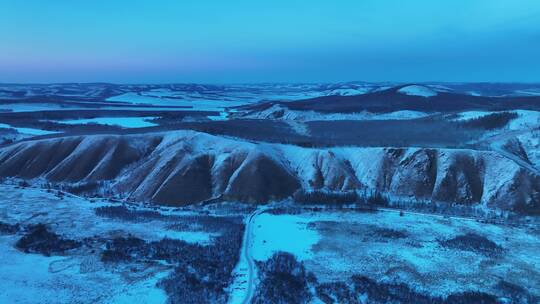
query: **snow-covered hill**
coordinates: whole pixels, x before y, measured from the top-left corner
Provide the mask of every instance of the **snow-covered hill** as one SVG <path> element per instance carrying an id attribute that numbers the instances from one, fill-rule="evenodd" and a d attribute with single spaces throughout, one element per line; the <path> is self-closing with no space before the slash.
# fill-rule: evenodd
<path id="1" fill-rule="evenodd" d="M 118 195 L 136 200 L 176 205 L 200 202 L 215 198 L 261 203 L 288 197 L 300 188 L 307 189 L 379 191 L 394 197 L 422 200 L 431 200 L 467 204 L 481 204 L 489 207 L 526 212 L 539 212 L 540 177 L 519 163 L 496 152 L 448 149 L 404 148 L 345 148 L 313 149 L 287 145 L 254 143 L 219 137 L 191 131 L 173 132 L 122 136 L 112 135 L 74 136 L 23 142 L 0 149 L 0 177 L 41 178 L 54 182 L 70 184 L 100 182 L 93 191 Z"/>
<path id="2" fill-rule="evenodd" d="M 416 85 L 410 85 L 402 87 L 398 91 L 399 93 L 412 96 L 432 97 L 437 95 L 437 92 L 433 89 L 426 86 Z"/>

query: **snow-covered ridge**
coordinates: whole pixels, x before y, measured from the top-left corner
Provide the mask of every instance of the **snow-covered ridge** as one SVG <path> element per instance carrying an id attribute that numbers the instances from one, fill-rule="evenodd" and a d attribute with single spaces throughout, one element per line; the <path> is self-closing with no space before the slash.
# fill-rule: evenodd
<path id="1" fill-rule="evenodd" d="M 264 110 L 239 115 L 241 118 L 258 119 L 288 120 L 308 122 L 309 121 L 324 121 L 347 120 L 401 120 L 414 119 L 429 116 L 430 114 L 418 111 L 403 110 L 386 113 L 373 113 L 365 111 L 354 113 L 321 113 L 313 111 L 304 111 L 292 110 L 278 104 L 275 104 Z"/>
<path id="2" fill-rule="evenodd" d="M 401 88 L 397 91 L 400 93 L 407 95 L 415 96 L 430 97 L 438 95 L 436 91 L 428 87 L 419 85 L 409 85 Z"/>
<path id="3" fill-rule="evenodd" d="M 138 135 L 109 135 L 75 136 L 18 143 L 0 150 L 0 176 L 12 176 L 24 178 L 43 178 L 54 182 L 71 183 L 109 181 L 105 190 L 139 201 L 149 201 L 172 205 L 188 204 L 218 198 L 236 201 L 263 202 L 290 197 L 297 189 L 322 189 L 331 191 L 374 190 L 386 193 L 392 196 L 416 199 L 477 204 L 509 210 L 532 210 L 540 208 L 535 198 L 540 193 L 540 177 L 518 163 L 496 152 L 464 150 L 412 148 L 341 148 L 317 149 L 277 144 L 259 144 L 224 138 L 191 131 L 172 132 Z"/>

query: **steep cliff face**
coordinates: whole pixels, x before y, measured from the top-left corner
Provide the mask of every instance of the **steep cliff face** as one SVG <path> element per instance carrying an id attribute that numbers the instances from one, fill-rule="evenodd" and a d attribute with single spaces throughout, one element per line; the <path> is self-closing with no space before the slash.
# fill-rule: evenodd
<path id="1" fill-rule="evenodd" d="M 28 178 L 42 178 L 55 182 L 73 183 L 99 181 L 108 181 L 107 190 L 132 199 L 171 205 L 182 205 L 218 198 L 259 203 L 286 198 L 300 188 L 339 191 L 371 189 L 395 196 L 465 204 L 483 204 L 490 207 L 527 212 L 538 212 L 540 208 L 540 178 L 518 162 L 495 152 L 466 150 L 410 148 L 347 148 L 311 149 L 285 145 L 252 143 L 188 131 L 137 135 L 107 135 L 75 136 L 18 143 L 0 150 L 0 176 Z"/>

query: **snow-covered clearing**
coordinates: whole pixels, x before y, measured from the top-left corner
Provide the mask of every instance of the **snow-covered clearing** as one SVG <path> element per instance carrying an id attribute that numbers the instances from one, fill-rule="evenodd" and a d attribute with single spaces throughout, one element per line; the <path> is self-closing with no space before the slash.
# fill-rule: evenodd
<path id="1" fill-rule="evenodd" d="M 193 110 L 204 111 L 223 111 L 225 108 L 230 107 L 239 106 L 247 103 L 230 100 L 190 99 L 182 99 L 172 98 L 164 93 L 159 96 L 141 94 L 139 93 L 130 92 L 124 94 L 108 98 L 107 101 L 116 102 L 121 102 L 141 105 L 164 106 L 168 106 L 187 107 Z"/>
<path id="2" fill-rule="evenodd" d="M 93 124 L 106 125 L 119 126 L 125 128 L 138 128 L 155 126 L 159 125 L 150 121 L 151 120 L 157 117 L 97 117 L 99 118 L 84 119 L 64 120 L 54 121 L 59 123 L 72 125 L 87 124 Z"/>
<path id="3" fill-rule="evenodd" d="M 72 110 L 83 109 L 79 106 L 66 106 L 61 104 L 45 103 L 8 103 L 4 104 L 0 104 L 0 111 L 17 112 L 26 112 L 43 111 Z"/>
<path id="4" fill-rule="evenodd" d="M 14 129 L 18 131 L 17 132 L 22 134 L 35 136 L 53 134 L 59 133 L 59 132 L 43 130 L 41 129 L 30 128 L 18 127 L 14 127 L 8 124 L 2 123 L 0 123 L 0 128 Z"/>
<path id="5" fill-rule="evenodd" d="M 306 212 L 295 215 L 278 215 L 264 214 L 259 217 L 255 226 L 254 255 L 259 260 L 266 259 L 274 252 L 279 250 L 293 253 L 304 262 L 308 270 L 314 272 L 320 281 L 341 281 L 355 274 L 361 274 L 377 280 L 403 282 L 421 291 L 440 294 L 470 290 L 486 290 L 497 293 L 494 286 L 501 278 L 538 294 L 540 290 L 540 235 L 531 228 L 504 226 L 481 223 L 473 220 L 408 213 L 401 217 L 398 212 L 354 212 L 325 211 L 321 212 Z M 487 256 L 474 252 L 447 248 L 440 245 L 439 240 L 446 240 L 469 232 L 483 236 L 496 243 L 504 249 L 504 253 L 496 256 Z"/>
<path id="6" fill-rule="evenodd" d="M 263 261 L 272 256 L 275 252 L 282 251 L 286 251 L 294 254 L 301 260 L 305 260 L 312 257 L 311 247 L 319 241 L 320 237 L 317 232 L 307 227 L 310 219 L 302 216 L 290 215 L 276 215 L 264 213 L 258 216 L 254 225 L 252 248 L 253 256 L 255 260 Z"/>
<path id="7" fill-rule="evenodd" d="M 17 250 L 14 246 L 21 234 L 0 235 L 0 259 L 10 262 L 0 263 L 0 303 L 165 303 L 167 299 L 165 292 L 156 286 L 157 281 L 169 273 L 170 268 L 165 265 L 148 265 L 137 268 L 108 267 L 101 261 L 99 252 L 77 249 L 68 256 L 61 255 L 48 257 L 38 254 L 26 254 Z M 134 236 L 148 241 L 159 240 L 165 237 L 184 240 L 192 243 L 209 244 L 216 234 L 204 232 L 199 229 L 179 231 L 170 226 L 171 222 L 157 218 L 141 221 L 124 221 L 95 215 L 94 208 L 102 206 L 109 206 L 110 202 L 99 200 L 93 202 L 67 194 L 61 198 L 52 193 L 34 188 L 21 188 L 7 184 L 0 184 L 0 221 L 9 224 L 18 223 L 22 225 L 44 223 L 53 231 L 64 237 L 80 240 L 86 237 L 112 238 Z"/>

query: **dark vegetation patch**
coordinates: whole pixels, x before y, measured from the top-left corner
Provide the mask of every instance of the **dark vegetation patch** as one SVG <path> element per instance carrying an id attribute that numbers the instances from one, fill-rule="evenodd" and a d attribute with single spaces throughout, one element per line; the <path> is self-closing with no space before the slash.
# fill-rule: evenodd
<path id="1" fill-rule="evenodd" d="M 181 112 L 171 111 L 160 113 L 158 118 L 151 120 L 154 123 L 161 125 L 166 125 L 178 123 L 187 118 L 200 119 L 204 120 L 208 120 L 207 116 L 219 116 L 221 112 L 211 111 L 185 111 Z"/>
<path id="2" fill-rule="evenodd" d="M 303 204 L 324 204 L 337 205 L 357 202 L 359 198 L 355 191 L 350 191 L 338 192 L 334 191 L 314 190 L 310 190 L 298 189 L 293 195 L 294 201 Z"/>
<path id="3" fill-rule="evenodd" d="M 362 303 L 379 304 L 385 304 L 389 303 L 400 304 L 416 303 L 421 304 L 488 304 L 501 303 L 497 296 L 479 291 L 469 291 L 454 293 L 444 297 L 435 296 L 417 291 L 406 284 L 379 282 L 362 275 L 353 275 L 346 281 L 326 282 L 320 283 L 312 273 L 307 272 L 302 262 L 297 261 L 295 257 L 288 253 L 278 252 L 265 262 L 258 262 L 257 267 L 260 280 L 253 302 L 259 304 L 282 303 L 308 303 L 315 297 L 326 304 L 358 304 Z M 531 299 L 526 292 L 518 288 L 519 292 L 514 289 L 513 293 L 517 293 L 527 299 Z M 520 297 L 507 297 L 515 300 Z M 519 302 L 523 303 L 534 303 L 532 302 Z M 506 295 L 511 293 L 502 292 Z"/>
<path id="4" fill-rule="evenodd" d="M 198 215 L 196 216 L 181 216 L 179 220 L 167 226 L 168 229 L 179 231 L 190 230 L 201 230 L 214 232 L 218 232 L 225 231 L 224 228 L 227 228 L 227 226 L 223 224 L 223 218 L 209 215 Z"/>
<path id="5" fill-rule="evenodd" d="M 178 254 L 190 244 L 180 240 L 164 239 L 153 242 L 147 242 L 140 238 L 129 236 L 131 237 L 118 237 L 106 242 L 106 248 L 102 253 L 101 260 L 104 262 L 112 262 L 116 263 L 121 262 L 141 261 L 150 260 L 172 260 L 176 254 Z"/>
<path id="6" fill-rule="evenodd" d="M 475 129 L 465 128 L 458 123 L 436 118 L 425 118 L 410 120 L 358 121 L 314 121 L 305 123 L 310 132 L 309 136 L 299 134 L 284 122 L 271 120 L 257 120 L 245 119 L 222 121 L 188 122 L 171 123 L 164 126 L 145 128 L 145 132 L 152 132 L 185 129 L 193 130 L 215 135 L 220 135 L 236 137 L 248 140 L 275 143 L 290 144 L 307 147 L 355 146 L 366 147 L 393 146 L 420 146 L 438 148 L 471 148 L 469 142 L 480 138 L 484 131 Z M 121 132 L 122 134 L 141 133 L 140 129 L 128 129 Z"/>
<path id="7" fill-rule="evenodd" d="M 452 294 L 445 298 L 436 297 L 415 291 L 405 284 L 397 283 L 387 283 L 377 282 L 365 276 L 356 275 L 351 277 L 353 292 L 359 296 L 363 296 L 367 298 L 368 303 L 378 304 L 389 303 L 399 303 L 438 304 L 436 303 L 459 304 L 472 303 L 479 304 L 498 303 L 497 298 L 493 295 L 482 292 L 470 291 Z"/>
<path id="8" fill-rule="evenodd" d="M 18 224 L 10 224 L 3 222 L 0 221 L 0 235 L 14 234 L 18 232 L 20 229 L 20 225 Z"/>
<path id="9" fill-rule="evenodd" d="M 14 127 L 21 127 L 41 129 L 51 131 L 59 131 L 72 134 L 115 133 L 123 133 L 124 129 L 118 126 L 93 123 L 67 124 L 62 123 L 62 120 L 90 119 L 102 117 L 148 117 L 146 116 L 158 117 L 151 121 L 158 124 L 165 124 L 177 123 L 188 116 L 205 118 L 210 115 L 219 115 L 219 112 L 207 111 L 182 111 L 182 108 L 177 111 L 159 111 L 115 110 L 83 109 L 78 110 L 45 111 L 25 112 L 0 112 L 0 122 L 12 125 Z M 159 131 L 159 127 L 147 127 L 143 129 Z M 132 128 L 136 130 L 144 128 Z M 137 105 L 132 106 L 128 106 L 137 108 Z M 46 137 L 55 135 L 46 135 Z"/>
<path id="10" fill-rule="evenodd" d="M 289 102 L 272 102 L 279 104 L 292 110 L 313 111 L 325 113 L 355 113 L 365 111 L 376 113 L 386 113 L 394 111 L 405 110 L 419 111 L 431 113 L 436 112 L 451 112 L 475 110 L 496 111 L 503 111 L 515 109 L 523 109 L 536 110 L 540 109 L 540 97 L 535 96 L 519 97 L 500 97 L 474 96 L 467 94 L 460 94 L 440 92 L 435 96 L 427 97 L 410 95 L 406 95 L 397 91 L 404 86 L 399 86 L 385 90 L 358 95 L 344 96 L 335 95 L 318 97 L 309 99 Z"/>
<path id="11" fill-rule="evenodd" d="M 500 280 L 495 287 L 498 290 L 504 295 L 504 297 L 511 300 L 510 303 L 540 303 L 540 297 L 532 295 L 526 290 L 522 287 L 506 281 L 504 280 Z"/>
<path id="12" fill-rule="evenodd" d="M 219 115 L 219 112 L 209 111 L 183 111 L 180 109 L 177 111 L 147 110 L 141 111 L 130 109 L 126 109 L 122 110 L 121 108 L 118 110 L 84 109 L 70 110 L 66 109 L 61 111 L 44 111 L 22 112 L 10 112 L 0 113 L 0 120 L 18 121 L 25 120 L 29 121 L 50 120 L 61 120 L 91 119 L 101 117 L 162 117 L 176 120 L 177 121 L 187 116 L 200 116 Z M 143 107 L 148 109 L 148 106 L 132 105 L 127 105 L 131 108 Z"/>
<path id="13" fill-rule="evenodd" d="M 410 235 L 405 231 L 388 228 L 380 227 L 374 227 L 372 231 L 373 236 L 384 239 L 401 239 L 406 238 Z"/>
<path id="14" fill-rule="evenodd" d="M 306 123 L 310 129 L 311 141 L 315 144 L 312 146 L 349 145 L 377 147 L 386 146 L 398 147 L 417 146 L 439 148 L 469 148 L 468 142 L 473 141 L 481 137 L 482 132 L 465 128 L 456 123 L 434 118 L 425 118 L 423 119 L 406 120 L 362 121 L 315 121 Z"/>
<path id="15" fill-rule="evenodd" d="M 307 273 L 303 264 L 297 261 L 295 257 L 291 254 L 283 252 L 278 252 L 265 262 L 260 262 L 257 264 L 260 282 L 254 298 L 253 303 L 259 304 L 270 303 L 308 303 L 312 297 L 308 285 L 312 275 Z"/>
<path id="16" fill-rule="evenodd" d="M 170 275 L 159 282 L 158 286 L 164 289 L 168 295 L 170 303 L 226 303 L 229 295 L 227 289 L 233 279 L 232 272 L 238 260 L 242 242 L 244 225 L 241 218 L 221 218 L 221 226 L 222 234 L 214 239 L 211 245 L 205 246 L 190 243 L 180 240 L 163 239 L 159 241 L 149 242 L 133 237 L 113 239 L 107 242 L 106 249 L 102 254 L 102 261 L 111 263 L 151 262 L 161 260 L 173 265 L 174 269 Z"/>
<path id="17" fill-rule="evenodd" d="M 340 303 L 357 303 L 384 304 L 388 303 L 403 304 L 411 303 L 426 304 L 483 304 L 500 303 L 497 297 L 491 294 L 475 291 L 469 291 L 461 293 L 454 293 L 445 298 L 434 296 L 416 291 L 405 284 L 399 283 L 388 283 L 378 282 L 367 277 L 359 275 L 353 275 L 349 282 L 336 282 L 320 284 L 316 287 L 317 295 L 320 300 L 327 304 Z M 365 299 L 362 302 L 358 299 Z"/>
<path id="18" fill-rule="evenodd" d="M 130 209 L 125 206 L 102 206 L 94 209 L 95 214 L 98 216 L 114 219 L 137 222 L 158 219 L 165 218 L 162 214 L 156 211 L 148 210 L 134 210 Z"/>
<path id="19" fill-rule="evenodd" d="M 518 118 L 518 114 L 515 112 L 497 112 L 499 113 L 494 113 L 461 122 L 461 124 L 467 128 L 491 130 L 502 128 L 506 126 L 511 120 Z"/>
<path id="20" fill-rule="evenodd" d="M 464 250 L 483 254 L 488 255 L 498 254 L 502 252 L 503 248 L 494 242 L 483 236 L 473 233 L 466 233 L 466 234 L 457 236 L 451 239 L 445 240 L 439 240 L 439 244 L 444 247 L 452 249 Z"/>
<path id="21" fill-rule="evenodd" d="M 252 140 L 279 143 L 292 143 L 305 141 L 307 137 L 299 135 L 284 122 L 267 120 L 230 120 L 228 121 L 189 122 L 178 123 L 174 125 L 170 125 L 171 128 L 176 129 L 189 129 L 216 135 L 224 135 L 237 137 Z"/>
<path id="22" fill-rule="evenodd" d="M 328 283 L 323 283 L 319 284 L 316 288 L 316 295 L 323 303 L 327 304 L 338 303 L 349 304 L 358 303 L 356 296 L 346 283 L 342 282 L 330 282 Z"/>
<path id="23" fill-rule="evenodd" d="M 16 248 L 25 252 L 26 253 L 38 253 L 47 256 L 62 254 L 66 251 L 80 247 L 82 243 L 78 241 L 64 238 L 51 231 L 43 224 L 38 224 L 36 225 L 28 226 L 25 234 L 22 238 L 18 240 L 15 246 Z"/>
<path id="24" fill-rule="evenodd" d="M 361 193 L 354 191 L 339 191 L 317 190 L 312 190 L 298 189 L 292 196 L 293 200 L 297 203 L 308 205 L 313 204 L 315 205 L 320 204 L 331 206 L 341 206 L 347 204 L 355 204 L 365 206 L 371 205 L 374 206 L 389 206 L 389 199 L 381 193 L 377 191 L 368 191 Z"/>

